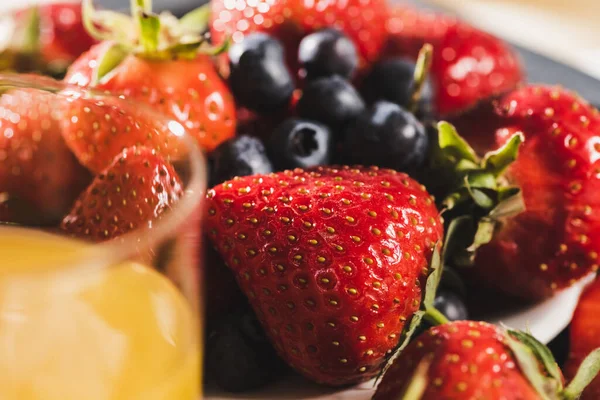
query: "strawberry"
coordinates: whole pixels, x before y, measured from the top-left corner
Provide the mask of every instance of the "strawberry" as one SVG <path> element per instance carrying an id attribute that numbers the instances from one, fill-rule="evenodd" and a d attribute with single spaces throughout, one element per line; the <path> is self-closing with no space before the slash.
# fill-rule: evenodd
<path id="1" fill-rule="evenodd" d="M 204 277 L 205 282 L 204 287 L 206 293 L 205 297 L 206 305 L 206 316 L 209 321 L 219 317 L 235 309 L 243 299 L 243 295 L 239 290 L 235 281 L 235 277 L 232 272 L 225 266 L 223 261 L 217 252 L 212 247 L 207 246 L 204 253 Z"/>
<path id="2" fill-rule="evenodd" d="M 79 197 L 71 210 L 62 221 L 61 228 L 69 234 L 91 240 L 100 241 L 116 237 L 142 226 L 152 226 L 152 221 L 157 219 L 172 206 L 183 194 L 183 186 L 174 168 L 153 150 L 142 147 L 133 147 L 122 151 L 104 171 L 95 177 L 91 184 Z"/>
<path id="3" fill-rule="evenodd" d="M 428 43 L 435 47 L 443 40 L 449 29 L 459 23 L 457 19 L 449 15 L 416 8 L 405 5 L 396 5 L 391 8 L 389 17 L 386 24 L 386 29 L 388 36 L 384 52 L 384 56 L 402 56 L 416 59 L 421 48 Z"/>
<path id="4" fill-rule="evenodd" d="M 520 62 L 516 54 L 506 43 L 495 37 L 465 24 L 457 24 L 448 28 L 443 38 L 434 49 L 434 55 L 432 63 L 431 72 L 436 89 L 436 107 L 439 114 L 443 116 L 463 113 L 477 105 L 480 101 L 484 101 L 510 91 L 523 81 L 524 77 Z"/>
<path id="5" fill-rule="evenodd" d="M 0 94 L 0 190 L 2 197 L 0 208 L 0 221 L 30 224 L 51 224 L 57 222 L 69 208 L 79 193 L 91 179 L 86 171 L 77 161 L 65 144 L 61 135 L 60 122 L 62 118 L 63 103 L 60 98 L 50 93 L 32 89 L 17 89 Z"/>
<path id="6" fill-rule="evenodd" d="M 388 15 L 388 8 L 386 0 L 356 0 L 307 2 L 296 0 L 240 1 L 233 3 L 227 0 L 216 0 L 211 2 L 212 19 L 211 24 L 211 34 L 214 41 L 221 42 L 226 35 L 230 35 L 235 43 L 241 41 L 245 34 L 258 31 L 266 32 L 281 40 L 285 45 L 288 58 L 291 62 L 297 57 L 297 47 L 302 37 L 322 28 L 334 26 L 342 30 L 356 45 L 362 57 L 363 64 L 377 59 L 386 37 L 385 25 Z"/>
<path id="7" fill-rule="evenodd" d="M 597 317 L 600 311 L 600 281 L 597 280 L 587 288 L 580 298 L 579 303 L 574 313 L 569 332 L 570 337 L 569 350 L 569 356 L 565 366 L 565 375 L 570 378 L 574 377 L 578 366 L 589 352 L 600 345 L 600 322 Z M 597 378 L 585 389 L 581 398 L 583 400 L 594 400 L 600 398 L 600 379 Z"/>
<path id="8" fill-rule="evenodd" d="M 203 10 L 193 12 L 179 21 L 169 14 L 153 15 L 147 4 L 141 7 L 134 2 L 132 13 L 134 18 L 106 11 L 98 12 L 93 9 L 89 0 L 84 1 L 84 19 L 89 20 L 88 27 L 94 30 L 92 34 L 104 38 L 114 38 L 116 41 L 104 41 L 80 57 L 69 69 L 65 78 L 67 83 L 93 88 L 147 104 L 157 111 L 180 122 L 205 150 L 209 151 L 235 134 L 235 108 L 232 95 L 218 74 L 207 50 L 201 49 L 206 40 L 200 33 L 205 25 L 202 20 Z M 103 27 L 102 31 L 92 28 L 96 26 Z"/>
<path id="9" fill-rule="evenodd" d="M 122 150 L 128 147 L 136 145 L 154 149 L 169 160 L 181 158 L 186 150 L 181 139 L 174 135 L 160 119 L 153 119 L 154 115 L 150 109 L 116 99 L 111 97 L 95 98 L 87 96 L 82 91 L 70 89 L 60 93 L 67 99 L 66 116 L 62 122 L 63 136 L 68 146 L 78 158 L 81 164 L 97 174 L 107 167 Z"/>
<path id="10" fill-rule="evenodd" d="M 279 354 L 300 373 L 318 382 L 338 386 L 364 381 L 377 375 L 386 357 L 398 343 L 406 323 L 419 308 L 423 283 L 433 246 L 442 239 L 443 229 L 437 210 L 425 188 L 405 174 L 376 168 L 321 167 L 308 171 L 298 170 L 236 178 L 209 190 L 207 228 L 209 236 L 235 275 L 239 285 L 248 298 Z"/>
<path id="11" fill-rule="evenodd" d="M 490 176 L 479 170 L 468 170 L 462 178 L 463 186 L 458 192 L 448 197 L 446 205 L 459 211 L 467 209 L 479 221 L 473 244 L 467 248 L 468 257 L 453 256 L 457 264 L 470 267 L 464 270 L 466 276 L 479 284 L 486 284 L 521 299 L 538 300 L 552 296 L 557 291 L 573 284 L 590 272 L 598 270 L 598 255 L 600 251 L 600 221 L 594 210 L 600 209 L 600 200 L 596 194 L 600 191 L 600 139 L 600 113 L 574 94 L 557 87 L 527 86 L 506 95 L 495 104 L 496 149 L 511 145 L 516 140 L 523 141 L 516 157 L 516 150 L 508 156 L 498 156 L 497 149 L 485 156 L 483 162 L 495 173 Z M 447 128 L 439 131 L 444 143 L 460 143 L 455 139 L 449 139 Z M 463 150 L 460 156 L 468 163 L 474 161 L 474 153 Z M 465 206 L 464 198 L 470 198 L 476 206 Z M 503 163 L 503 168 L 498 168 L 497 163 Z"/>
<path id="12" fill-rule="evenodd" d="M 87 32 L 84 28 L 81 13 L 81 4 L 76 2 L 60 2 L 48 4 L 42 4 L 17 11 L 12 18 L 13 29 L 9 47 L 11 53 L 18 53 L 26 63 L 17 64 L 13 66 L 18 71 L 25 71 L 36 70 L 53 75 L 62 75 L 66 70 L 67 66 L 96 42 Z M 4 57 L 8 56 L 9 52 L 2 52 Z"/>
<path id="13" fill-rule="evenodd" d="M 401 56 L 416 59 L 421 48 L 427 43 L 434 46 L 434 54 L 430 73 L 436 89 L 435 100 L 435 107 L 439 115 L 446 117 L 464 113 L 480 103 L 514 89 L 524 78 L 522 67 L 514 50 L 501 40 L 452 17 L 437 13 L 400 6 L 393 9 L 387 23 L 389 36 L 385 51 L 385 57 Z"/>
<path id="14" fill-rule="evenodd" d="M 596 110 L 573 94 L 558 88 L 531 86 L 516 91 L 502 98 L 497 104 L 497 114 L 505 124 L 496 133 L 497 145 L 503 144 L 511 134 L 521 131 L 525 139 L 518 158 L 506 171 L 505 180 L 521 188 L 526 210 L 505 222 L 490 243 L 480 248 L 475 258 L 475 267 L 469 273 L 476 279 L 488 282 L 510 294 L 528 299 L 540 299 L 550 296 L 558 290 L 571 285 L 589 273 L 598 269 L 597 258 L 600 251 L 600 220 L 593 211 L 600 208 L 600 198 L 596 195 L 600 190 L 600 156 L 600 119 Z"/>
<path id="15" fill-rule="evenodd" d="M 585 379 L 574 380 L 564 389 L 562 374 L 548 348 L 529 335 L 518 331 L 505 331 L 484 322 L 457 321 L 432 328 L 418 337 L 397 357 L 385 374 L 372 400 L 418 399 L 423 400 L 480 399 L 531 400 L 548 399 L 576 399 L 589 381 Z M 597 350 L 590 357 L 582 368 L 583 375 L 595 375 L 600 365 Z"/>

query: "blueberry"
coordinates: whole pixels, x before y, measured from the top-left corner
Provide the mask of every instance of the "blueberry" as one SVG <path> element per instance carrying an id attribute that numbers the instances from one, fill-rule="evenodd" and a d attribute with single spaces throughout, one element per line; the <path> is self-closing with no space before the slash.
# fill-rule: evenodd
<path id="1" fill-rule="evenodd" d="M 228 180 L 236 176 L 244 176 L 256 174 L 267 174 L 273 172 L 273 167 L 268 157 L 264 146 L 260 139 L 246 135 L 239 135 L 220 144 L 209 156 L 209 165 L 210 173 L 209 184 L 211 187 Z"/>
<path id="2" fill-rule="evenodd" d="M 276 40 L 265 33 L 254 33 L 246 36 L 242 42 L 233 45 L 229 50 L 230 72 L 229 83 L 233 94 L 238 104 L 258 113 L 267 113 L 279 111 L 287 106 L 295 88 L 293 79 L 285 64 L 283 46 Z"/>
<path id="3" fill-rule="evenodd" d="M 351 78 L 358 65 L 358 58 L 357 51 L 352 41 L 342 33 L 335 29 L 324 29 L 304 37 L 300 43 L 298 53 L 298 61 L 306 73 L 306 79 L 312 79 L 334 75 L 338 75 L 344 78 Z"/>
<path id="4" fill-rule="evenodd" d="M 343 127 L 361 113 L 364 109 L 365 105 L 360 95 L 352 85 L 344 79 L 338 76 L 331 76 L 312 81 L 307 84 L 297 105 L 297 110 L 300 117 L 319 122 L 328 126 L 334 135 L 339 135 Z"/>
<path id="5" fill-rule="evenodd" d="M 385 60 L 375 64 L 363 82 L 362 87 L 362 93 L 366 101 L 370 104 L 380 100 L 385 100 L 396 104 L 407 109 L 411 106 L 411 99 L 415 84 L 414 79 L 415 62 L 402 58 L 395 58 L 393 59 Z M 431 119 L 433 112 L 433 98 L 434 92 L 431 81 L 427 78 L 421 90 L 421 96 L 417 106 L 415 113 L 420 120 Z"/>
<path id="6" fill-rule="evenodd" d="M 252 311 L 245 308 L 227 315 L 209 327 L 206 342 L 206 369 L 208 377 L 222 389 L 229 392 L 241 392 L 256 389 L 274 381 L 288 369 L 277 355 Z"/>
<path id="7" fill-rule="evenodd" d="M 462 298 L 453 292 L 445 290 L 440 290 L 437 294 L 434 303 L 434 307 L 443 314 L 451 321 L 464 320 L 468 320 L 468 310 Z"/>
<path id="8" fill-rule="evenodd" d="M 396 104 L 384 101 L 379 101 L 358 116 L 354 123 L 349 125 L 344 133 L 343 156 L 345 163 L 351 164 L 375 165 L 402 171 L 411 172 L 417 170 L 424 162 L 427 155 L 429 141 L 424 126 L 410 113 Z"/>
<path id="9" fill-rule="evenodd" d="M 268 144 L 268 151 L 275 167 L 279 170 L 310 167 L 329 164 L 331 151 L 331 135 L 329 129 L 324 125 L 314 122 L 301 119 L 292 118 L 283 122 L 273 133 Z"/>

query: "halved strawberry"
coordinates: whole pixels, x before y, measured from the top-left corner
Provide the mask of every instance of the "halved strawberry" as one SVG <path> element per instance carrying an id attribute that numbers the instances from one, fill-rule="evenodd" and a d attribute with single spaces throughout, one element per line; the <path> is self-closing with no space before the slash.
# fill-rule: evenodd
<path id="1" fill-rule="evenodd" d="M 157 219 L 172 206 L 183 194 L 183 186 L 174 168 L 163 159 L 156 151 L 142 147 L 132 147 L 121 152 L 103 172 L 96 176 L 91 184 L 78 198 L 69 214 L 64 217 L 61 227 L 67 233 L 94 241 L 102 241 L 116 237 L 140 227 L 152 227 L 152 221 Z"/>
<path id="2" fill-rule="evenodd" d="M 50 224 L 59 221 L 68 210 L 79 193 L 91 179 L 88 173 L 77 161 L 64 142 L 61 133 L 61 124 L 65 103 L 60 97 L 44 91 L 31 89 L 16 89 L 0 94 L 0 198 L 0 221 L 30 224 Z"/>

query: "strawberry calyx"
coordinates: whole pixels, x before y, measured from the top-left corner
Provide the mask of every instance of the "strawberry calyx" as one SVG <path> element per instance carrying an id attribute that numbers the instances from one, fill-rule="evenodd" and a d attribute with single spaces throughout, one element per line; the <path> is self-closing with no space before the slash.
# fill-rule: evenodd
<path id="1" fill-rule="evenodd" d="M 209 55 L 216 55 L 225 51 L 229 44 L 228 39 L 215 46 L 209 44 L 209 37 L 206 33 L 210 14 L 209 4 L 202 6 L 190 12 L 179 19 L 170 13 L 164 12 L 157 14 L 152 12 L 152 0 L 131 0 L 131 16 L 108 10 L 96 10 L 93 4 L 93 0 L 84 0 L 82 4 L 82 14 L 84 26 L 93 37 L 99 40 L 112 42 L 118 49 L 107 51 L 106 55 L 109 59 L 104 65 L 116 67 L 127 55 L 131 54 L 151 60 L 194 59 L 200 54 Z"/>
<path id="2" fill-rule="evenodd" d="M 512 352 L 520 369 L 542 400 L 575 400 L 579 398 L 583 391 L 600 372 L 600 348 L 593 351 L 584 359 L 572 381 L 564 388 L 562 375 L 551 351 L 543 344 L 528 333 L 508 329 L 505 333 L 506 343 Z"/>
<path id="3" fill-rule="evenodd" d="M 520 188 L 509 184 L 503 176 L 507 167 L 516 160 L 520 146 L 525 138 L 520 134 L 515 134 L 500 148 L 479 157 L 467 142 L 461 137 L 453 126 L 446 122 L 439 122 L 438 127 L 438 142 L 433 151 L 432 169 L 442 177 L 437 182 L 443 182 L 443 187 L 437 189 L 443 199 L 440 205 L 446 220 L 450 221 L 447 231 L 448 237 L 453 239 L 448 246 L 454 266 L 465 267 L 472 266 L 477 249 L 492 240 L 494 234 L 505 220 L 518 214 L 525 210 L 525 206 Z"/>
<path id="4" fill-rule="evenodd" d="M 43 69 L 43 64 L 39 55 L 41 46 L 40 41 L 40 16 L 37 7 L 32 7 L 23 11 L 17 16 L 11 15 L 0 19 L 0 24 L 7 27 L 10 34 L 0 41 L 0 70 L 32 70 Z"/>

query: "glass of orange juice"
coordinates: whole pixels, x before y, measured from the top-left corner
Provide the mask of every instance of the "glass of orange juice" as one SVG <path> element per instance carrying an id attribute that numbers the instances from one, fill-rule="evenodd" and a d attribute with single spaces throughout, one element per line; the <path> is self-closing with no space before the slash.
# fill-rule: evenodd
<path id="1" fill-rule="evenodd" d="M 182 126 L 142 106 L 106 95 L 69 87 L 43 77 L 0 75 L 0 400 L 196 400 L 201 397 L 201 332 L 202 324 L 200 224 L 205 187 L 205 163 L 201 152 Z"/>

